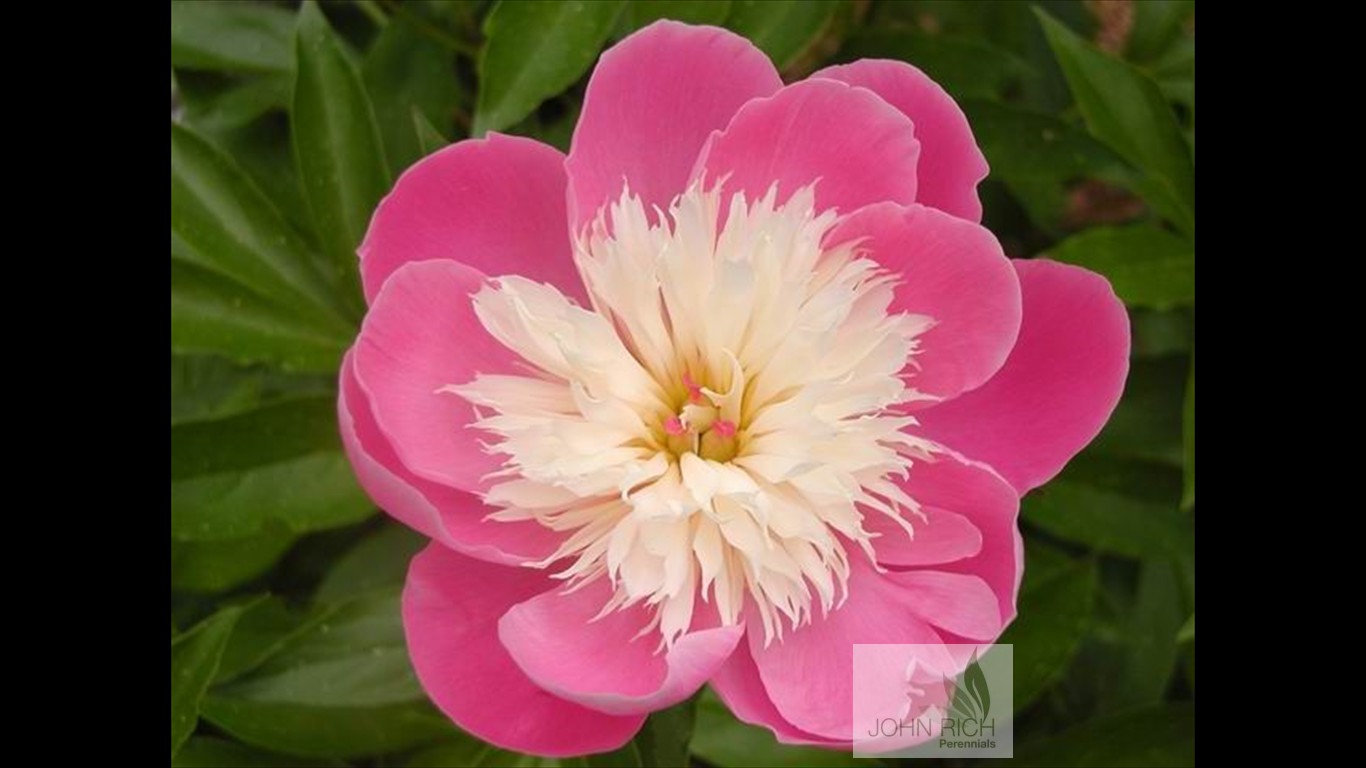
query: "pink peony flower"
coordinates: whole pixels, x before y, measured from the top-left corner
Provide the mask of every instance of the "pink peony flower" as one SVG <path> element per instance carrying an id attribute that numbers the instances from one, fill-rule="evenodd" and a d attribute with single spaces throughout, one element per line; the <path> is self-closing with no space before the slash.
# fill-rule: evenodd
<path id="1" fill-rule="evenodd" d="M 843 746 L 851 742 L 852 643 L 991 644 L 1012 618 L 1024 562 L 1016 520 L 1019 495 L 1049 479 L 1100 430 L 1123 388 L 1129 344 L 1126 314 L 1102 277 L 1058 262 L 1008 260 L 981 219 L 976 186 L 988 170 L 963 114 L 945 92 L 911 65 L 862 60 L 784 87 L 770 61 L 747 41 L 723 30 L 660 21 L 605 52 L 593 74 L 569 156 L 531 140 L 494 134 L 443 149 L 406 172 L 377 211 L 359 255 L 369 313 L 343 367 L 339 411 L 346 448 L 361 482 L 381 508 L 434 540 L 411 564 L 402 605 L 415 670 L 434 702 L 462 728 L 500 746 L 550 757 L 611 750 L 628 741 L 650 712 L 684 700 L 708 681 L 739 718 L 771 729 L 782 742 Z M 898 687 L 910 659 L 886 656 L 887 684 Z"/>

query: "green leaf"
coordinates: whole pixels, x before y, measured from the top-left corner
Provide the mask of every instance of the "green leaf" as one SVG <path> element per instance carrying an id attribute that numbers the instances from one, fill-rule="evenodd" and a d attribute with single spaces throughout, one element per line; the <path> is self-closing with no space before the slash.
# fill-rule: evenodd
<path id="1" fill-rule="evenodd" d="M 584 758 L 585 765 L 595 768 L 686 768 L 690 765 L 689 754 L 689 744 L 693 736 L 697 705 L 695 697 L 668 709 L 652 713 L 638 734 L 623 747 L 608 753 L 591 755 Z"/>
<path id="2" fill-rule="evenodd" d="M 852 768 L 873 765 L 866 760 L 857 759 L 847 750 L 828 750 L 811 747 L 798 747 L 779 744 L 769 730 L 739 722 L 711 691 L 707 690 L 699 699 L 691 750 L 694 755 L 715 768 Z"/>
<path id="3" fill-rule="evenodd" d="M 998 642 L 1014 645 L 1014 704 L 1016 711 L 1021 711 L 1061 678 L 1076 652 L 1079 643 L 1087 631 L 1097 588 L 1096 572 L 1092 563 L 1074 561 L 1053 548 L 1031 542 L 1027 547 L 1025 575 L 1018 601 L 1017 617 Z"/>
<path id="4" fill-rule="evenodd" d="M 670 708 L 652 713 L 633 741 L 639 752 L 642 761 L 638 765 L 648 768 L 685 768 L 690 765 L 689 756 L 689 745 L 693 736 L 696 719 L 697 701 L 696 696 Z"/>
<path id="5" fill-rule="evenodd" d="M 191 69 L 255 72 L 281 72 L 290 70 L 291 60 L 289 45 L 293 23 L 290 13 L 281 8 L 264 4 L 206 0 L 176 0 L 171 3 L 171 67 Z"/>
<path id="6" fill-rule="evenodd" d="M 424 699 L 407 657 L 400 614 L 398 589 L 391 589 L 384 592 L 361 596 L 328 613 L 246 676 L 214 690 L 214 696 L 272 702 L 339 707 L 365 707 Z"/>
<path id="7" fill-rule="evenodd" d="M 1174 467 L 1182 464 L 1182 429 L 1180 413 L 1188 374 L 1187 359 L 1183 356 L 1170 356 L 1132 360 L 1123 396 L 1101 433 L 1088 450 L 1110 456 L 1165 463 Z"/>
<path id="8" fill-rule="evenodd" d="M 1047 254 L 1055 259 L 1087 268 L 1108 278 L 1117 294 L 1127 305 L 1161 309 L 1193 304 L 1195 297 L 1195 251 L 1193 242 L 1151 225 L 1138 225 L 1120 228 L 1097 227 L 1078 234 L 1050 248 Z"/>
<path id="9" fill-rule="evenodd" d="M 213 141 L 231 156 L 264 193 L 295 230 L 306 239 L 323 272 L 330 272 L 330 268 L 315 235 L 311 218 L 294 163 L 288 114 L 271 112 L 259 119 L 238 128 L 218 131 L 213 135 Z"/>
<path id="10" fill-rule="evenodd" d="M 963 103 L 975 136 L 991 167 L 992 177 L 1002 181 L 1037 225 L 1048 232 L 1059 232 L 1071 225 L 1069 218 L 1069 191 L 1074 183 L 1084 179 L 1101 179 L 1114 183 L 1129 184 L 1130 172 L 1122 159 L 1084 132 L 1052 116 L 996 102 L 974 99 Z"/>
<path id="11" fill-rule="evenodd" d="M 203 715 L 221 729 L 245 742 L 276 751 L 312 758 L 356 758 L 417 748 L 448 738 L 453 730 L 449 720 L 426 702 L 417 701 L 371 707 L 353 707 L 343 708 L 230 698 L 211 695 L 202 704 Z"/>
<path id="12" fill-rule="evenodd" d="M 1184 24 L 1194 14 L 1194 0 L 1146 0 L 1134 5 L 1133 25 L 1126 43 L 1126 56 L 1137 61 L 1149 61 L 1157 58 L 1169 49 L 1181 35 Z"/>
<path id="13" fill-rule="evenodd" d="M 259 366 L 239 366 L 223 358 L 211 356 L 190 356 L 171 354 L 171 425 L 226 417 L 286 398 L 312 394 L 332 394 L 333 380 L 324 377 L 288 375 L 276 369 Z"/>
<path id="14" fill-rule="evenodd" d="M 1176 638 L 1183 618 L 1181 587 L 1175 563 L 1165 560 L 1149 560 L 1142 563 L 1133 604 L 1122 625 L 1120 662 L 1115 679 L 1102 688 L 1101 711 L 1115 711 L 1159 704 L 1164 698 L 1176 667 L 1178 650 Z"/>
<path id="15" fill-rule="evenodd" d="M 746 37 L 771 58 L 779 70 L 784 70 L 802 58 L 830 28 L 839 4 L 831 0 L 734 0 L 726 25 L 732 30 Z"/>
<path id="16" fill-rule="evenodd" d="M 1022 503 L 1022 514 L 1025 521 L 1061 538 L 1083 544 L 1096 550 L 1139 559 L 1182 557 L 1193 548 L 1193 530 L 1191 518 L 1177 511 L 1181 485 L 1180 470 L 1164 465 L 1088 454 L 1074 460 L 1057 479 L 1026 496 Z"/>
<path id="17" fill-rule="evenodd" d="M 640 29 L 659 19 L 669 19 L 692 24 L 702 24 L 719 25 L 724 22 L 731 10 L 731 0 L 691 0 L 687 2 L 678 2 L 678 0 L 635 0 L 629 3 L 629 21 L 632 29 Z"/>
<path id="18" fill-rule="evenodd" d="M 593 768 L 642 768 L 646 765 L 637 743 L 633 740 L 621 747 L 610 752 L 590 755 L 581 758 L 583 765 Z"/>
<path id="19" fill-rule="evenodd" d="M 1194 167 L 1189 150 L 1171 108 L 1155 82 L 1133 67 L 1098 50 L 1042 11 L 1037 11 L 1040 21 L 1091 133 L 1135 166 L 1145 171 L 1140 190 L 1144 198 L 1187 235 L 1194 235 Z"/>
<path id="20" fill-rule="evenodd" d="M 321 606 L 305 611 L 292 610 L 280 597 L 270 597 L 252 606 L 239 620 L 222 658 L 215 684 L 226 683 L 256 669 L 308 632 L 314 631 L 318 625 L 342 607 L 338 605 Z"/>
<path id="21" fill-rule="evenodd" d="M 1178 643 L 1193 643 L 1195 639 L 1195 614 L 1192 613 L 1188 620 L 1184 623 L 1177 636 Z"/>
<path id="22" fill-rule="evenodd" d="M 1181 122 L 1187 142 L 1193 150 L 1195 117 L 1195 45 L 1193 37 L 1180 37 L 1165 51 L 1161 57 L 1149 65 L 1149 69 L 1156 80 L 1164 96 L 1172 102 L 1185 108 L 1184 118 Z"/>
<path id="23" fill-rule="evenodd" d="M 296 533 L 339 526 L 363 519 L 373 512 L 372 504 L 356 484 L 337 433 L 333 397 L 307 397 L 276 404 L 223 419 L 171 427 L 171 536 L 177 540 L 198 541 L 242 538 L 261 534 L 272 521 Z"/>
<path id="24" fill-rule="evenodd" d="M 532 113 L 541 102 L 562 92 L 588 71 L 615 26 L 624 5 L 616 1 L 555 0 L 548 2 L 499 2 L 484 21 L 485 46 L 479 61 L 480 86 L 472 135 L 479 138 L 491 130 L 501 130 L 517 123 Z"/>
<path id="25" fill-rule="evenodd" d="M 301 317 L 296 308 L 288 309 L 255 295 L 239 284 L 177 258 L 177 242 L 173 236 L 171 267 L 171 352 L 195 355 L 223 355 L 242 363 L 273 362 L 291 370 L 332 373 L 337 370 L 348 341 L 337 323 L 319 324 Z"/>
<path id="26" fill-rule="evenodd" d="M 293 72 L 271 73 L 239 80 L 233 79 L 222 83 L 222 78 L 178 76 L 177 83 L 185 106 L 183 119 L 198 130 L 211 135 L 241 127 L 274 110 L 284 110 L 289 104 L 293 87 Z M 210 86 L 199 81 L 209 79 L 220 81 Z"/>
<path id="27" fill-rule="evenodd" d="M 376 589 L 403 584 L 410 561 L 430 540 L 404 526 L 388 522 L 384 527 L 362 540 L 336 562 L 321 583 L 313 599 L 321 602 L 337 602 L 355 597 Z"/>
<path id="28" fill-rule="evenodd" d="M 223 358 L 211 356 L 190 356 L 171 354 L 171 426 L 185 422 L 218 418 L 249 410 L 260 403 L 265 379 L 272 374 L 271 368 L 238 366 Z"/>
<path id="29" fill-rule="evenodd" d="M 1132 309 L 1130 315 L 1132 338 L 1131 356 L 1135 359 L 1146 359 L 1177 355 L 1187 356 L 1191 352 L 1194 321 L 1193 313 L 1184 311 L 1163 311 Z"/>
<path id="30" fill-rule="evenodd" d="M 410 114 L 421 154 L 424 157 L 450 144 L 449 140 L 415 107 Z"/>
<path id="31" fill-rule="evenodd" d="M 333 333 L 343 344 L 352 332 L 351 313 L 326 273 L 326 268 L 284 221 L 280 213 L 229 157 L 189 129 L 171 123 L 171 229 L 173 258 L 240 286 L 239 292 L 265 300 L 296 319 L 299 326 Z"/>
<path id="32" fill-rule="evenodd" d="M 374 113 L 362 80 L 316 4 L 310 0 L 301 6 L 296 33 L 296 82 L 291 115 L 294 156 L 315 228 L 330 258 L 334 275 L 355 307 L 361 307 L 356 253 L 378 201 L 390 188 L 390 176 Z"/>
<path id="33" fill-rule="evenodd" d="M 307 768 L 312 765 L 320 768 L 345 765 L 337 761 L 303 760 L 299 758 L 267 752 L 223 739 L 211 737 L 191 737 L 171 761 L 172 768 L 221 768 L 226 765 L 247 768 Z"/>
<path id="34" fill-rule="evenodd" d="M 1183 449 L 1184 463 L 1183 490 L 1181 504 L 1183 510 L 1193 510 L 1195 503 L 1195 433 L 1195 391 L 1194 387 L 1195 371 L 1194 351 L 1192 351 L 1189 376 L 1185 392 L 1183 408 Z"/>
<path id="35" fill-rule="evenodd" d="M 930 34 L 908 29 L 891 29 L 868 27 L 857 32 L 846 41 L 840 52 L 840 59 L 891 58 L 913 63 L 958 100 L 967 98 L 998 99 L 1008 90 L 1040 76 L 1030 65 L 1016 55 L 977 38 L 960 37 L 942 34 Z"/>
<path id="36" fill-rule="evenodd" d="M 1195 734 L 1194 707 L 1190 704 L 1170 704 L 1165 706 L 1126 713 L 1092 721 L 1047 739 L 1016 746 L 1013 759 L 999 761 L 998 765 L 1015 767 L 1026 766 L 1112 766 L 1165 768 L 1171 766 L 1194 766 L 1195 754 L 1194 744 Z"/>
<path id="37" fill-rule="evenodd" d="M 178 750 L 195 727 L 199 716 L 201 701 L 218 668 L 223 652 L 234 625 L 243 611 L 242 606 L 233 606 L 221 610 L 189 631 L 174 638 L 171 644 L 171 728 L 171 755 L 174 759 Z"/>
<path id="38" fill-rule="evenodd" d="M 407 768 L 555 768 L 559 766 L 584 765 L 584 759 L 559 760 L 551 758 L 543 758 L 503 750 L 461 733 L 459 738 L 419 752 L 406 763 Z"/>
<path id="39" fill-rule="evenodd" d="M 227 541 L 187 542 L 171 541 L 171 587 L 173 592 L 215 593 L 225 591 L 257 577 L 272 567 L 290 548 L 297 538 L 292 534 L 285 532 Z"/>
<path id="40" fill-rule="evenodd" d="M 212 690 L 203 705 L 203 714 L 215 724 L 248 743 L 291 754 L 347 758 L 397 751 L 432 743 L 452 735 L 450 723 L 428 705 L 407 658 L 396 590 L 362 596 L 308 621 L 277 650 L 247 674 Z"/>
<path id="41" fill-rule="evenodd" d="M 562 98 L 551 101 L 516 125 L 509 129 L 510 133 L 531 138 L 559 149 L 563 152 L 568 152 L 581 110 L 580 105 Z"/>
<path id="42" fill-rule="evenodd" d="M 455 71 L 454 55 L 430 35 L 423 32 L 406 16 L 393 16 L 368 51 L 363 62 L 362 75 L 372 102 L 390 165 L 396 171 L 403 170 L 425 154 L 420 135 L 414 132 L 415 115 L 431 123 L 449 128 L 460 99 L 460 86 Z"/>

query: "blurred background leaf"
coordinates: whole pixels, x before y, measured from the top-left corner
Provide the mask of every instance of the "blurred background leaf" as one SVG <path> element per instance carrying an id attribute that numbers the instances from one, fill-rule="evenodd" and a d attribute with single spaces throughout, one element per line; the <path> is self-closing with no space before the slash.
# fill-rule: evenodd
<path id="1" fill-rule="evenodd" d="M 332 263 L 333 272 L 351 306 L 361 307 L 356 252 L 377 203 L 390 187 L 389 169 L 370 100 L 356 67 L 315 3 L 310 0 L 301 5 L 295 39 L 296 78 L 290 116 L 296 165 L 316 230 Z"/>
<path id="2" fill-rule="evenodd" d="M 699 698 L 696 727 L 691 744 L 693 754 L 707 763 L 718 768 L 795 768 L 800 765 L 815 768 L 844 768 L 867 764 L 865 760 L 855 758 L 848 752 L 782 745 L 766 729 L 741 722 L 732 715 L 716 695 L 709 690 Z"/>
<path id="3" fill-rule="evenodd" d="M 478 137 L 490 130 L 500 130 L 522 120 L 546 99 L 563 91 L 588 71 L 625 8 L 624 4 L 615 0 L 571 0 L 567 2 L 528 3 L 524 2 L 500 2 L 489 14 L 483 28 L 488 41 L 479 61 L 480 87 L 472 134 Z"/>
<path id="4" fill-rule="evenodd" d="M 1165 309 L 1194 303 L 1195 292 L 1194 243 L 1160 228 L 1143 224 L 1123 228 L 1101 227 L 1092 228 L 1062 241 L 1046 253 L 1053 258 L 1087 268 L 1108 278 L 1118 296 L 1129 306 Z"/>
<path id="5" fill-rule="evenodd" d="M 373 99 L 373 106 L 391 168 L 401 171 L 426 154 L 415 126 L 415 115 L 420 116 L 439 133 L 437 126 L 452 126 L 456 111 L 469 100 L 456 76 L 456 54 L 419 22 L 426 6 L 416 6 L 411 15 L 396 16 L 389 21 L 364 57 L 362 71 L 366 89 Z"/>
<path id="6" fill-rule="evenodd" d="M 171 722 L 172 726 L 171 753 L 172 759 L 195 727 L 205 692 L 217 672 L 221 659 L 234 625 L 244 609 L 241 605 L 222 609 L 189 631 L 171 638 Z"/>
<path id="7" fill-rule="evenodd" d="M 677 2 L 677 0 L 632 0 L 628 5 L 627 15 L 632 30 L 643 28 L 656 20 L 665 19 L 694 24 L 722 25 L 732 10 L 732 0 L 696 0 L 689 2 Z"/>
<path id="8" fill-rule="evenodd" d="M 1093 135 L 1145 172 L 1143 187 L 1146 198 L 1183 232 L 1194 235 L 1194 167 L 1189 151 L 1171 107 L 1155 82 L 1134 67 L 1101 52 L 1041 10 L 1040 19 L 1087 125 Z"/>
<path id="9" fill-rule="evenodd" d="M 828 30 L 835 17 L 839 4 L 833 0 L 734 0 L 726 24 L 729 28 L 746 37 L 771 58 L 779 70 L 787 70 L 801 58 Z"/>
<path id="10" fill-rule="evenodd" d="M 1026 708 L 1064 674 L 1089 626 L 1097 589 L 1096 567 L 1093 562 L 1075 560 L 1054 547 L 1031 543 L 1026 550 L 1027 564 L 1026 575 L 1020 592 L 1016 619 L 1003 635 L 1000 642 L 1014 644 L 1015 706 L 1018 711 Z"/>
<path id="11" fill-rule="evenodd" d="M 226 0 L 174 0 L 171 4 L 171 64 L 176 68 L 230 72 L 288 72 L 292 67 L 291 42 L 294 22 L 292 13 L 286 9 L 262 3 L 245 3 Z"/>
<path id="12" fill-rule="evenodd" d="M 172 457 L 171 538 L 186 541 L 218 541 L 258 535 L 272 523 L 297 533 L 352 523 L 370 515 L 373 510 L 367 497 L 357 486 L 341 446 L 335 423 L 335 399 L 330 396 L 311 396 L 288 400 L 222 418 L 174 425 L 171 432 Z"/>
<path id="13" fill-rule="evenodd" d="M 1194 714 L 1192 705 L 1177 704 L 1132 712 L 1100 719 L 1075 728 L 1053 737 L 1017 746 L 1014 760 L 1000 761 L 999 765 L 1020 766 L 1150 766 L 1157 768 L 1194 765 Z"/>

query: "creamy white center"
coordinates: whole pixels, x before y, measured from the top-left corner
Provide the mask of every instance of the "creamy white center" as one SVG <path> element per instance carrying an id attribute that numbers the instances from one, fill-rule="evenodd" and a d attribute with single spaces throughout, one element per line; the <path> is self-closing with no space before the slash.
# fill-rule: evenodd
<path id="1" fill-rule="evenodd" d="M 723 210 L 720 193 L 693 187 L 652 220 L 639 199 L 625 192 L 576 242 L 576 259 L 593 304 L 582 309 L 553 288 L 517 277 L 500 277 L 474 297 L 476 313 L 488 331 L 525 361 L 525 376 L 481 375 L 471 382 L 444 388 L 480 407 L 478 427 L 494 435 L 488 448 L 507 457 L 486 497 L 495 521 L 532 520 L 568 535 L 558 552 L 536 567 L 555 567 L 557 577 L 575 582 L 607 578 L 615 589 L 603 612 L 642 601 L 651 606 L 665 644 L 687 631 L 706 602 L 725 625 L 757 617 L 769 642 L 812 618 L 815 604 L 830 612 L 846 597 L 850 543 L 872 554 L 873 538 L 862 523 L 866 514 L 887 515 L 910 535 L 917 506 L 892 480 L 933 451 L 932 444 L 905 431 L 916 422 L 889 407 L 926 397 L 907 385 L 901 375 L 931 317 L 889 313 L 894 279 L 849 243 L 827 249 L 822 242 L 837 218 L 833 212 L 814 215 L 812 190 L 803 189 L 778 206 L 775 191 L 752 203 L 737 194 Z"/>

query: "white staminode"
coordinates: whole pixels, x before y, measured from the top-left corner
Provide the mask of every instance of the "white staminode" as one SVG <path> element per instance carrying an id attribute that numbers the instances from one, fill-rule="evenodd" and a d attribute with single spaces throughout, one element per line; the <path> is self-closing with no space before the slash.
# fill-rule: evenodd
<path id="1" fill-rule="evenodd" d="M 485 375 L 448 389 L 483 409 L 477 426 L 497 436 L 489 448 L 508 457 L 485 498 L 498 521 L 533 520 L 569 535 L 557 552 L 537 567 L 562 564 L 556 575 L 576 583 L 605 577 L 615 589 L 603 612 L 642 601 L 651 606 L 665 644 L 689 629 L 704 600 L 727 625 L 757 616 L 769 641 L 811 619 L 815 601 L 828 612 L 846 597 L 849 542 L 871 553 L 872 537 L 863 524 L 865 514 L 886 514 L 913 535 L 907 516 L 920 511 L 890 478 L 931 453 L 933 444 L 903 431 L 916 420 L 889 412 L 889 406 L 927 397 L 908 387 L 900 375 L 932 318 L 888 312 L 894 279 L 861 254 L 856 243 L 823 247 L 836 214 L 813 215 L 813 190 L 803 188 L 779 206 L 774 189 L 752 204 L 736 194 L 722 217 L 721 194 L 694 186 L 652 221 L 640 200 L 626 191 L 576 242 L 576 260 L 594 306 L 582 309 L 553 288 L 518 277 L 500 277 L 474 297 L 475 312 L 489 332 L 526 361 L 526 376 Z"/>

